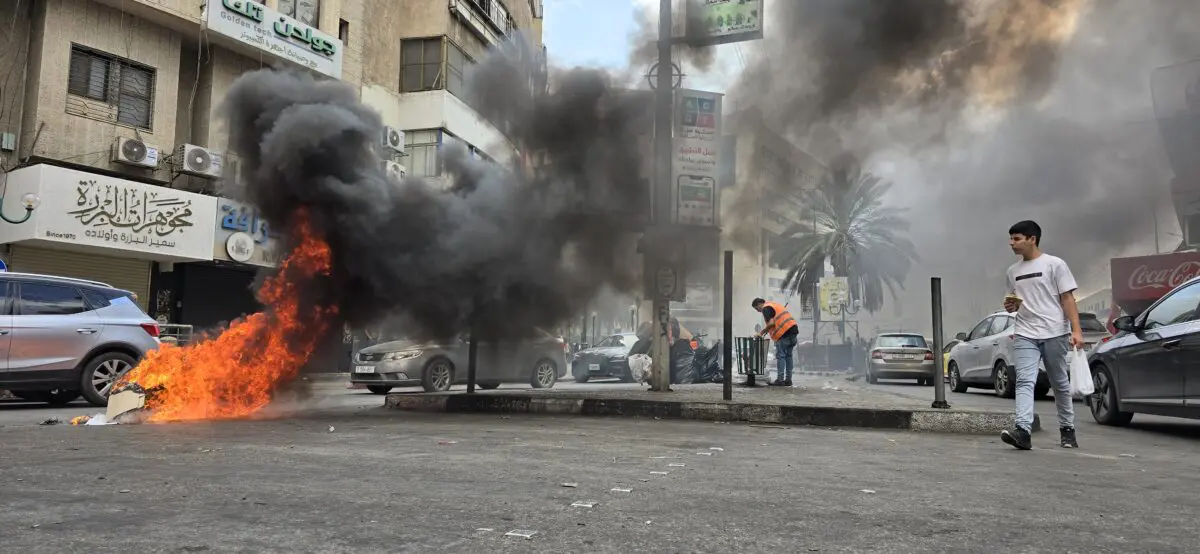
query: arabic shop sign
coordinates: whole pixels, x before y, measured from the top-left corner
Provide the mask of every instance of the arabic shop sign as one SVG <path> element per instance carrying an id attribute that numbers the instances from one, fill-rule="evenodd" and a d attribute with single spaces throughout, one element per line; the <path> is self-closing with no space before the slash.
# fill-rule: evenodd
<path id="1" fill-rule="evenodd" d="M 763 39 L 762 0 L 686 0 L 686 39 L 691 46 L 708 46 Z"/>
<path id="2" fill-rule="evenodd" d="M 42 204 L 34 213 L 30 223 L 12 227 L 24 236 L 0 236 L 0 241 L 9 242 L 31 239 L 82 246 L 143 253 L 145 258 L 172 260 L 211 260 L 216 204 L 215 198 L 108 176 L 52 166 L 39 165 L 9 173 L 9 195 L 16 191 L 37 193 L 42 199 Z"/>
<path id="3" fill-rule="evenodd" d="M 344 43 L 337 39 L 253 0 L 209 0 L 204 20 L 209 31 L 231 38 L 246 45 L 336 79 L 341 79 Z"/>
<path id="4" fill-rule="evenodd" d="M 221 198 L 218 203 L 215 238 L 213 245 L 213 258 L 234 261 L 267 267 L 275 267 L 282 257 L 281 242 L 278 236 L 255 207 L 238 201 Z"/>
<path id="5" fill-rule="evenodd" d="M 676 223 L 710 227 L 719 226 L 719 192 L 717 184 L 721 174 L 721 112 L 722 94 L 685 89 L 678 89 L 675 95 L 674 133 L 672 159 L 672 181 L 674 188 Z"/>

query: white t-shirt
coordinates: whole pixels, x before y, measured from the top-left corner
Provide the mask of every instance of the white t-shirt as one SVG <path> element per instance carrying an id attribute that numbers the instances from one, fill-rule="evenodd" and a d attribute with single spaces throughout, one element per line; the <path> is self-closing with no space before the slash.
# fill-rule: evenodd
<path id="1" fill-rule="evenodd" d="M 1022 260 L 1012 265 L 1007 272 L 1008 288 L 1024 301 L 1016 314 L 1015 334 L 1032 339 L 1049 339 L 1069 334 L 1072 328 L 1061 306 L 1060 294 L 1077 290 L 1077 284 L 1068 266 L 1060 257 L 1044 254 L 1028 261 Z"/>

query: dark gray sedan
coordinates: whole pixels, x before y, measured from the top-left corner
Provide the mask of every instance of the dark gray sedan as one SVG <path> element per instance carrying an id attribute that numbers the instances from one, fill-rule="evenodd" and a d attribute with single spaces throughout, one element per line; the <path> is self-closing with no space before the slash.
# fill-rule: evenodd
<path id="1" fill-rule="evenodd" d="M 1121 333 L 1099 344 L 1090 352 L 1089 361 L 1095 385 L 1095 393 L 1087 400 L 1093 416 L 1098 423 L 1109 425 L 1126 425 L 1136 413 L 1200 419 L 1200 277 L 1186 282 L 1165 295 L 1149 308 L 1137 316 L 1123 316 L 1114 321 L 1114 325 Z"/>

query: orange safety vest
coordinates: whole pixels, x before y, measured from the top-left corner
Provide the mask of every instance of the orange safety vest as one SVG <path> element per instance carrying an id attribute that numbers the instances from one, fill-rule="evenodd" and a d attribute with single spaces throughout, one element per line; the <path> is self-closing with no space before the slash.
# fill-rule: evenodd
<path id="1" fill-rule="evenodd" d="M 767 323 L 766 327 L 773 341 L 777 341 L 789 330 L 798 325 L 792 315 L 780 304 L 773 302 L 766 302 L 763 309 L 770 307 L 775 311 L 775 317 Z"/>

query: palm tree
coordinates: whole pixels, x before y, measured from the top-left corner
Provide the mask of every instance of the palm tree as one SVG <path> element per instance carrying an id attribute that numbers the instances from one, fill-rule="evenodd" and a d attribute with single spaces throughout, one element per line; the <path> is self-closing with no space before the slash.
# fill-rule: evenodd
<path id="1" fill-rule="evenodd" d="M 810 190 L 800 223 L 792 225 L 781 237 L 781 246 L 773 252 L 771 262 L 777 266 L 789 269 L 782 287 L 798 293 L 803 301 L 812 298 L 818 281 L 824 274 L 825 261 L 829 260 L 835 276 L 848 277 L 850 296 L 861 303 L 861 307 L 874 314 L 884 305 L 884 288 L 895 298 L 897 289 L 901 289 L 913 261 L 917 259 L 913 244 L 902 235 L 910 226 L 903 216 L 904 210 L 886 206 L 882 201 L 892 184 L 862 170 L 851 157 L 843 157 L 815 189 Z"/>

